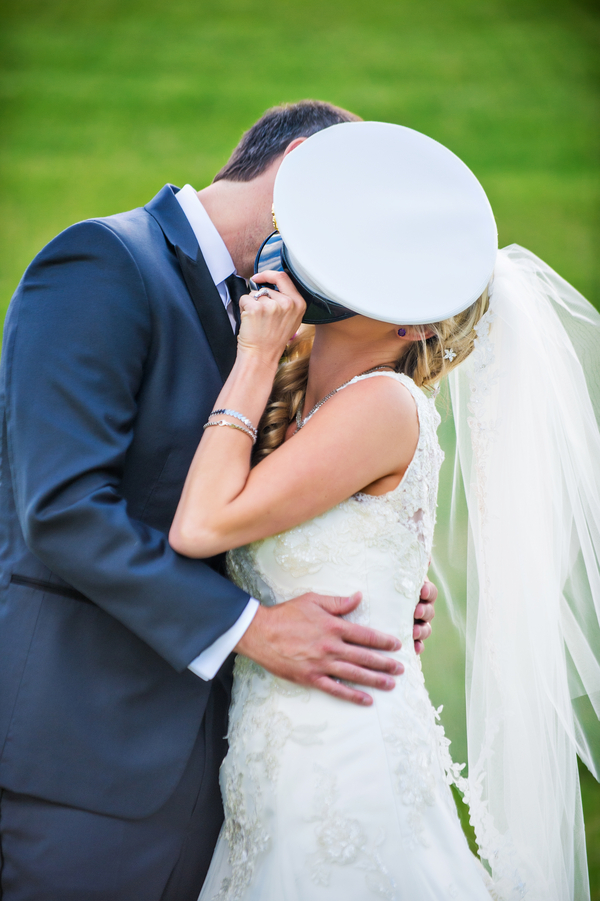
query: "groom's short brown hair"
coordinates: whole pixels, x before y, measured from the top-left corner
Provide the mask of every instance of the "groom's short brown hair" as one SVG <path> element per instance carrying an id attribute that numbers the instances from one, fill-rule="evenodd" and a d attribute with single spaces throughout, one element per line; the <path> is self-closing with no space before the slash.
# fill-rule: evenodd
<path id="1" fill-rule="evenodd" d="M 307 137 L 327 127 L 344 122 L 360 121 L 360 117 L 346 110 L 325 102 L 314 100 L 305 100 L 292 104 L 285 104 L 268 109 L 258 121 L 244 134 L 225 166 L 218 172 L 213 181 L 225 179 L 240 182 L 250 181 L 266 170 L 273 160 L 283 153 L 288 145 L 297 137 Z"/>

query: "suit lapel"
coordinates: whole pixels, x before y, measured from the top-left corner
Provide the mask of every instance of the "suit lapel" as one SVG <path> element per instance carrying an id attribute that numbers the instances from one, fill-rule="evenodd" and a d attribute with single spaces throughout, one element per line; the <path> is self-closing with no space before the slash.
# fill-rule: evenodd
<path id="1" fill-rule="evenodd" d="M 220 296 L 213 282 L 203 257 L 199 249 L 195 261 L 188 257 L 180 247 L 174 246 L 185 282 L 208 340 L 223 381 L 227 378 L 235 360 L 236 354 L 236 340 L 226 311 Z"/>
<path id="2" fill-rule="evenodd" d="M 176 188 L 166 184 L 151 202 L 145 206 L 146 211 L 156 219 L 168 241 L 174 248 L 185 283 L 205 333 L 223 381 L 227 378 L 235 360 L 236 352 L 236 340 L 226 311 L 220 296 L 213 282 L 192 229 L 175 196 Z"/>

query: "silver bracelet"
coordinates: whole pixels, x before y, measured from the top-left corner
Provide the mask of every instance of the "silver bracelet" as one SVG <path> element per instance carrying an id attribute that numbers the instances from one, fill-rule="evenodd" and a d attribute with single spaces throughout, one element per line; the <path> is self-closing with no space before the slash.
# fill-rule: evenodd
<path id="1" fill-rule="evenodd" d="M 249 419 L 242 414 L 234 410 L 228 409 L 218 409 L 213 411 L 209 414 L 209 418 L 216 415 L 221 415 L 225 414 L 238 419 L 251 431 L 255 441 L 257 437 L 257 430 L 253 425 Z"/>
<path id="2" fill-rule="evenodd" d="M 247 435 L 251 439 L 253 446 L 256 442 L 256 439 L 253 433 L 248 429 L 243 426 L 230 422 L 226 420 L 220 420 L 212 422 L 208 422 L 203 426 L 203 430 L 209 427 L 218 426 L 226 426 L 240 431 Z"/>

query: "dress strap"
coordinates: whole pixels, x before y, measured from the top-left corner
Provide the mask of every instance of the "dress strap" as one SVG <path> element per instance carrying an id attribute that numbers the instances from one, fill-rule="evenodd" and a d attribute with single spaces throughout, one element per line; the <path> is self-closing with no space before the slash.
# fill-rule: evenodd
<path id="1" fill-rule="evenodd" d="M 338 391 L 362 380 L 378 376 L 384 376 L 392 378 L 405 386 L 409 391 L 413 397 L 419 410 L 421 402 L 431 400 L 423 392 L 408 375 L 390 370 L 380 370 L 373 372 L 360 374 L 356 376 L 340 388 L 339 387 Z"/>

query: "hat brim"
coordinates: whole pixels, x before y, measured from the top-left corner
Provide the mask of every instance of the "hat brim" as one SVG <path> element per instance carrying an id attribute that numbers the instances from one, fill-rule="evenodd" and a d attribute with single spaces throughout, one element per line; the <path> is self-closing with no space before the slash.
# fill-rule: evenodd
<path id="1" fill-rule="evenodd" d="M 324 324 L 334 322 L 353 317 L 356 313 L 315 293 L 305 286 L 294 271 L 287 258 L 287 253 L 279 232 L 275 231 L 264 241 L 256 256 L 254 270 L 255 274 L 266 271 L 282 271 L 286 272 L 305 301 L 307 305 L 302 321 L 307 324 Z"/>

